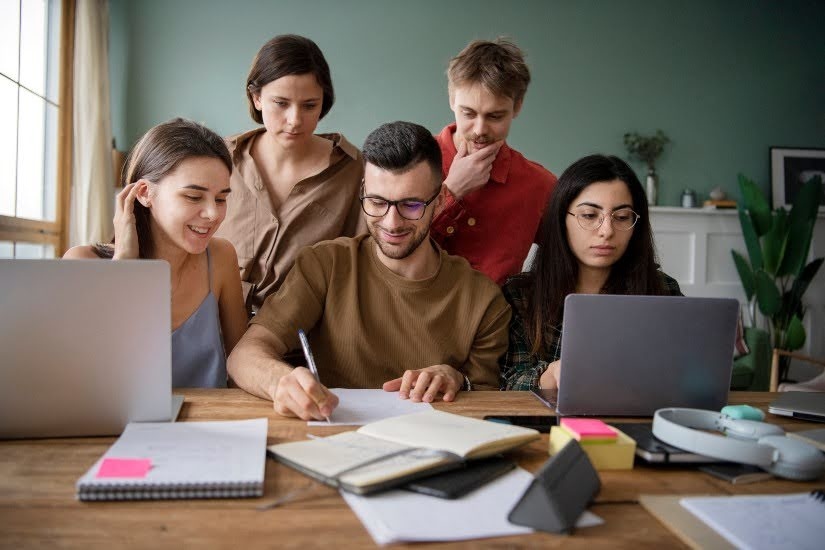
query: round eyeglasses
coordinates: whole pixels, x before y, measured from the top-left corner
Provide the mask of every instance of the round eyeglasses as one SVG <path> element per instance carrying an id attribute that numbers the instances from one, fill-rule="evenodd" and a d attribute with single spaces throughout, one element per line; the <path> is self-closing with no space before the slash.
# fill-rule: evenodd
<path id="1" fill-rule="evenodd" d="M 363 195 L 359 197 L 363 212 L 370 217 L 384 217 L 389 211 L 390 207 L 394 206 L 401 217 L 408 220 L 415 221 L 422 218 L 428 205 L 432 203 L 440 193 L 441 189 L 440 186 L 437 192 L 429 199 L 425 201 L 413 198 L 397 200 L 389 200 L 379 196 Z"/>
<path id="2" fill-rule="evenodd" d="M 592 209 L 581 209 L 576 212 L 568 212 L 568 215 L 574 216 L 582 229 L 590 231 L 596 230 L 602 226 L 606 217 L 604 213 L 598 210 Z M 612 227 L 617 230 L 624 231 L 628 231 L 633 228 L 640 218 L 640 216 L 630 208 L 623 208 L 610 213 Z"/>

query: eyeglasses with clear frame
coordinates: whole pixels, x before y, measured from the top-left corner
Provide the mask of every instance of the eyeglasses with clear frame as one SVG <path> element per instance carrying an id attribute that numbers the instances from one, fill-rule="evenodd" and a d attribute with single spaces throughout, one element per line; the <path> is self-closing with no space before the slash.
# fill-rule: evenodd
<path id="1" fill-rule="evenodd" d="M 362 209 L 367 216 L 374 217 L 384 217 L 389 211 L 390 207 L 394 206 L 401 217 L 411 221 L 415 221 L 422 218 L 427 208 L 439 195 L 441 190 L 441 185 L 435 193 L 430 199 L 424 201 L 414 198 L 408 198 L 392 201 L 379 196 L 368 195 L 364 195 L 363 186 L 360 198 Z"/>
<path id="2" fill-rule="evenodd" d="M 581 208 L 576 213 L 568 211 L 568 215 L 574 216 L 582 229 L 589 231 L 593 231 L 599 229 L 603 224 L 606 217 L 604 212 L 591 208 Z M 612 227 L 617 230 L 624 231 L 628 231 L 632 229 L 640 218 L 640 216 L 630 208 L 623 208 L 614 211 L 610 214 Z"/>

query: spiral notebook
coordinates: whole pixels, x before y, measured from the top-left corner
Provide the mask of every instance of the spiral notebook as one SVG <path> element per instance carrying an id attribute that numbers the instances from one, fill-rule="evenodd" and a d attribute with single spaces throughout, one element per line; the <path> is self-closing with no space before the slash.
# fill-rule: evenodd
<path id="1" fill-rule="evenodd" d="M 822 548 L 822 542 L 825 538 L 825 491 L 815 491 L 808 493 L 787 494 L 681 498 L 680 504 L 714 530 L 733 546 L 743 549 L 807 549 L 814 550 Z"/>
<path id="2" fill-rule="evenodd" d="M 103 500 L 179 499 L 256 497 L 263 494 L 266 451 L 267 418 L 249 420 L 169 423 L 129 423 L 119 438 L 93 466 L 76 482 L 77 498 L 82 501 Z"/>

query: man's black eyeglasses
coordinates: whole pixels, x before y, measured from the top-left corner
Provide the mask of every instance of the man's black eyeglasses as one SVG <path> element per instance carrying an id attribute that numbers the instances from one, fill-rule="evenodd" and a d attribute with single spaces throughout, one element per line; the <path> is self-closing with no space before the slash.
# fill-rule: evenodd
<path id="1" fill-rule="evenodd" d="M 422 218 L 427 207 L 430 204 L 437 198 L 441 190 L 440 185 L 438 191 L 429 199 L 425 201 L 413 198 L 404 199 L 393 201 L 377 196 L 364 196 L 362 188 L 362 195 L 359 197 L 364 213 L 371 217 L 382 217 L 387 214 L 391 206 L 395 207 L 401 217 L 408 220 L 414 221 Z"/>

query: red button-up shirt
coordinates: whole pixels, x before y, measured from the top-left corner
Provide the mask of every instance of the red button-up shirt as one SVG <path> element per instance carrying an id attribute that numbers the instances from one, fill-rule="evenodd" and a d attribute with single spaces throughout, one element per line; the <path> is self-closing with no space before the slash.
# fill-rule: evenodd
<path id="1" fill-rule="evenodd" d="M 443 205 L 431 224 L 431 234 L 441 247 L 449 253 L 466 258 L 474 268 L 484 273 L 501 286 L 508 277 L 519 272 L 537 233 L 541 218 L 558 178 L 539 164 L 531 161 L 504 143 L 492 165 L 490 179 L 486 185 L 458 200 L 449 191 L 446 186 L 442 189 Z M 453 123 L 444 128 L 436 137 L 442 152 L 442 173 L 446 177 L 457 153 L 453 138 L 457 126 Z"/>

